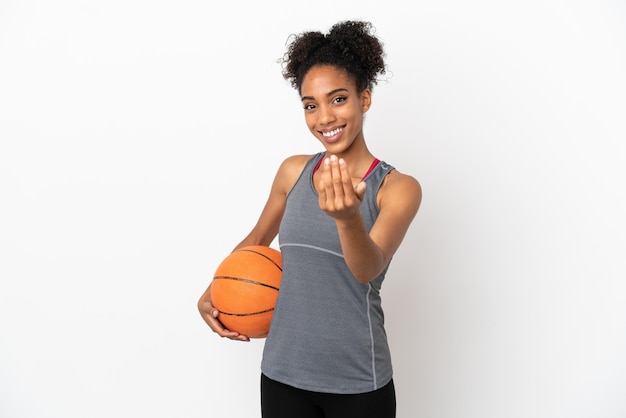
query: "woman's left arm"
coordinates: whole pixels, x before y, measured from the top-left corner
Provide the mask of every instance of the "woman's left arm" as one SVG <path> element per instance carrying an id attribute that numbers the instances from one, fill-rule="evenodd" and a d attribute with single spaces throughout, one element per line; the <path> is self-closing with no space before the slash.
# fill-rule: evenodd
<path id="1" fill-rule="evenodd" d="M 352 184 L 346 162 L 342 160 L 334 160 L 324 164 L 319 187 L 319 201 L 321 209 L 335 219 L 345 261 L 356 280 L 362 283 L 368 283 L 377 277 L 385 268 L 400 245 L 421 204 L 422 193 L 420 183 L 412 177 L 394 170 L 387 175 L 378 194 L 379 216 L 368 234 L 359 209 L 365 190 L 365 182 L 359 183 L 355 189 Z"/>

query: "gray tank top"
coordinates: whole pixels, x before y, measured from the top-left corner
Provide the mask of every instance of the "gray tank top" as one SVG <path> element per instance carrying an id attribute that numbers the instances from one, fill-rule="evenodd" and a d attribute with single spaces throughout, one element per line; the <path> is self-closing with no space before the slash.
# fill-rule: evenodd
<path id="1" fill-rule="evenodd" d="M 334 220 L 319 208 L 318 196 L 312 181 L 315 166 L 324 155 L 323 151 L 310 159 L 287 198 L 285 212 L 279 229 L 279 244 L 283 260 L 283 269 L 281 286 L 269 333 L 265 341 L 261 369 L 268 378 L 305 390 L 332 393 L 363 393 L 378 389 L 388 383 L 392 377 L 391 358 L 386 336 L 380 291 L 388 266 L 374 281 L 362 285 L 354 279 L 344 260 Z M 368 231 L 373 225 L 379 212 L 376 202 L 377 192 L 385 177 L 394 168 L 381 161 L 366 177 L 367 188 L 360 210 Z"/>

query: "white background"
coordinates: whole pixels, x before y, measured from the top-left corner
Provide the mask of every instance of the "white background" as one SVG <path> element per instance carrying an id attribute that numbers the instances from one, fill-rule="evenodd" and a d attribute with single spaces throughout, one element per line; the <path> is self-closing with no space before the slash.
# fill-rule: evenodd
<path id="1" fill-rule="evenodd" d="M 382 293 L 394 359 L 399 418 L 626 418 L 626 121 L 626 7 L 622 1 L 394 1 L 238 2 L 117 0 L 97 1 L 0 0 L 0 416 L 4 418 L 194 417 L 259 417 L 260 339 L 247 344 L 220 339 L 202 322 L 195 305 L 218 264 L 256 222 L 279 162 L 292 153 L 313 153 L 321 148 L 307 132 L 296 92 L 282 78 L 278 62 L 289 34 L 307 30 L 325 30 L 339 19 L 371 19 L 387 49 L 389 73 L 374 90 L 374 102 L 366 123 L 366 137 L 373 153 L 422 182 L 424 203 L 392 265 Z"/>

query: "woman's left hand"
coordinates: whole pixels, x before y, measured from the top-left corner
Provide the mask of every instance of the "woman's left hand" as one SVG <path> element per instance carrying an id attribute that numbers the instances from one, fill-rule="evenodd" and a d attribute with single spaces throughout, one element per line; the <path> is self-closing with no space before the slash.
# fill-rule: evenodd
<path id="1" fill-rule="evenodd" d="M 348 170 L 347 163 L 342 159 L 338 159 L 334 154 L 329 157 L 326 157 L 323 163 L 320 179 L 318 184 L 319 204 L 320 208 L 330 216 L 338 220 L 350 218 L 356 214 L 359 209 L 361 203 L 366 189 L 366 184 L 362 181 L 358 183 L 355 188 Z"/>

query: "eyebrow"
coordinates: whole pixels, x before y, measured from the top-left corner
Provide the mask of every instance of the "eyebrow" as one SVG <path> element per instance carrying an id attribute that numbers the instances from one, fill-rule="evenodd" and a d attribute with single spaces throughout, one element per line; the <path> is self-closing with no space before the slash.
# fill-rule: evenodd
<path id="1" fill-rule="evenodd" d="M 348 92 L 348 89 L 344 88 L 340 88 L 333 90 L 326 94 L 327 97 L 331 96 L 339 92 L 343 91 Z M 301 96 L 301 101 L 310 100 L 314 100 L 314 97 L 312 96 L 303 96 L 302 98 Z"/>

